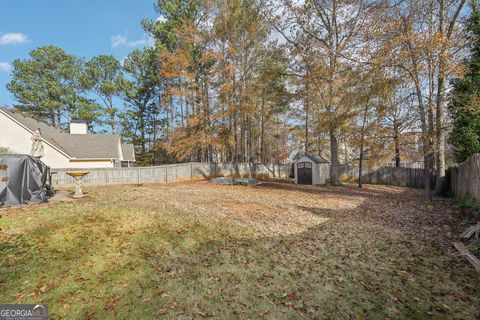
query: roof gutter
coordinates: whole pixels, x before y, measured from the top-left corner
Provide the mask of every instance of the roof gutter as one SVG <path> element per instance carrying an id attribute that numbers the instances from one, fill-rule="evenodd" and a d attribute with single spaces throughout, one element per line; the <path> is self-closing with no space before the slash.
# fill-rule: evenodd
<path id="1" fill-rule="evenodd" d="M 73 157 L 69 159 L 72 161 L 107 161 L 105 160 L 112 161 L 116 159 L 114 158 L 73 158 Z"/>

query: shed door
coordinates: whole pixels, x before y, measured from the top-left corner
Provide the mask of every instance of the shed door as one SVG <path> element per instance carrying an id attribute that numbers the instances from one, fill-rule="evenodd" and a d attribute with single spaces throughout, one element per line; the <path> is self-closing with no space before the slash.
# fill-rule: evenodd
<path id="1" fill-rule="evenodd" d="M 312 164 L 308 162 L 302 162 L 297 164 L 298 184 L 311 185 L 312 183 Z"/>

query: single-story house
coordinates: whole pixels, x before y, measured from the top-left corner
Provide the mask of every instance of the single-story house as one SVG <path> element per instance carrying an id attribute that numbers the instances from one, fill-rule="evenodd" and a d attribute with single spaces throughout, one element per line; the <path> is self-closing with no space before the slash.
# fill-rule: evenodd
<path id="1" fill-rule="evenodd" d="M 324 158 L 320 156 L 314 156 L 305 154 L 299 158 L 295 161 L 294 166 L 295 183 L 298 184 L 316 185 L 321 184 L 327 184 L 330 178 L 330 163 Z"/>
<path id="2" fill-rule="evenodd" d="M 30 154 L 32 145 L 31 137 L 35 131 L 39 130 L 43 141 L 44 151 L 44 155 L 41 159 L 44 163 L 52 168 L 102 168 L 126 166 L 131 166 L 135 161 L 135 155 L 133 145 L 129 144 L 123 144 L 120 135 L 110 134 L 89 134 L 86 121 L 72 121 L 70 124 L 70 133 L 67 133 L 31 118 L 26 117 L 7 108 L 0 108 L 0 146 L 6 147 L 15 153 L 24 154 Z"/>

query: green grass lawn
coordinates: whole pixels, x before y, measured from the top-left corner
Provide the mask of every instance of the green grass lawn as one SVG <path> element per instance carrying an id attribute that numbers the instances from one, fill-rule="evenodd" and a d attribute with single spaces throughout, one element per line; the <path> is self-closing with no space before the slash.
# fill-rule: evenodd
<path id="1" fill-rule="evenodd" d="M 352 187 L 300 187 L 279 183 L 268 183 L 255 187 L 215 186 L 205 182 L 183 184 L 88 188 L 88 197 L 80 201 L 0 210 L 0 303 L 48 303 L 51 319 L 189 319 L 193 318 L 270 319 L 476 319 L 480 316 L 480 276 L 449 247 L 458 222 L 448 201 L 436 201 L 433 205 L 423 206 L 419 191 L 401 188 L 369 186 L 362 191 Z"/>

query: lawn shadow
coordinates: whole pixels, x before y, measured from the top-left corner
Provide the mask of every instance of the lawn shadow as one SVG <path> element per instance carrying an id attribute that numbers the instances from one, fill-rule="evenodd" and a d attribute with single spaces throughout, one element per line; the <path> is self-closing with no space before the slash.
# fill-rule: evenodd
<path id="1" fill-rule="evenodd" d="M 392 195 L 395 196 L 401 193 L 405 194 L 412 193 L 416 194 L 420 192 L 418 189 L 390 186 L 370 185 L 366 185 L 362 188 L 358 188 L 357 186 L 351 184 L 347 184 L 339 186 L 323 185 L 308 186 L 304 185 L 298 185 L 291 183 L 286 183 L 278 181 L 271 181 L 267 180 L 256 186 L 256 188 L 283 191 L 301 192 L 302 193 L 319 195 L 330 196 L 346 195 L 356 197 L 376 197 L 380 196 L 383 197 Z"/>
<path id="2" fill-rule="evenodd" d="M 298 318 L 321 319 L 381 318 L 404 319 L 454 318 L 475 319 L 479 312 L 475 307 L 480 303 L 480 280 L 470 268 L 445 255 L 429 243 L 403 231 L 393 219 L 401 216 L 395 209 L 404 197 L 408 199 L 411 218 L 407 223 L 412 230 L 422 230 L 424 223 L 414 223 L 421 213 L 418 194 L 408 189 L 383 192 L 375 187 L 356 190 L 351 187 L 318 187 L 305 188 L 278 183 L 267 183 L 254 187 L 259 190 L 286 191 L 337 198 L 359 197 L 366 199 L 354 208 L 338 210 L 303 205 L 300 200 L 295 207 L 327 220 L 295 234 L 260 236 L 240 227 L 187 215 L 144 211 L 129 207 L 129 202 L 106 201 L 98 208 L 86 202 L 74 207 L 61 207 L 51 213 L 50 220 L 36 226 L 29 233 L 19 234 L 9 239 L 2 237 L 7 243 L 0 251 L 0 278 L 1 300 L 11 299 L 5 292 L 25 294 L 21 299 L 12 302 L 48 303 L 53 318 L 117 319 L 121 318 L 166 319 L 214 318 L 223 319 L 293 319 Z M 55 284 L 42 292 L 42 286 L 53 280 Z M 98 214 L 90 213 L 92 209 L 99 210 Z M 23 253 L 21 257 L 15 257 L 15 253 Z"/>
<path id="3" fill-rule="evenodd" d="M 330 210 L 322 208 L 314 207 L 300 206 L 300 205 L 296 207 L 301 210 L 306 211 L 322 218 L 329 219 L 330 219 L 336 216 L 338 212 L 333 211 L 335 210 Z"/>

